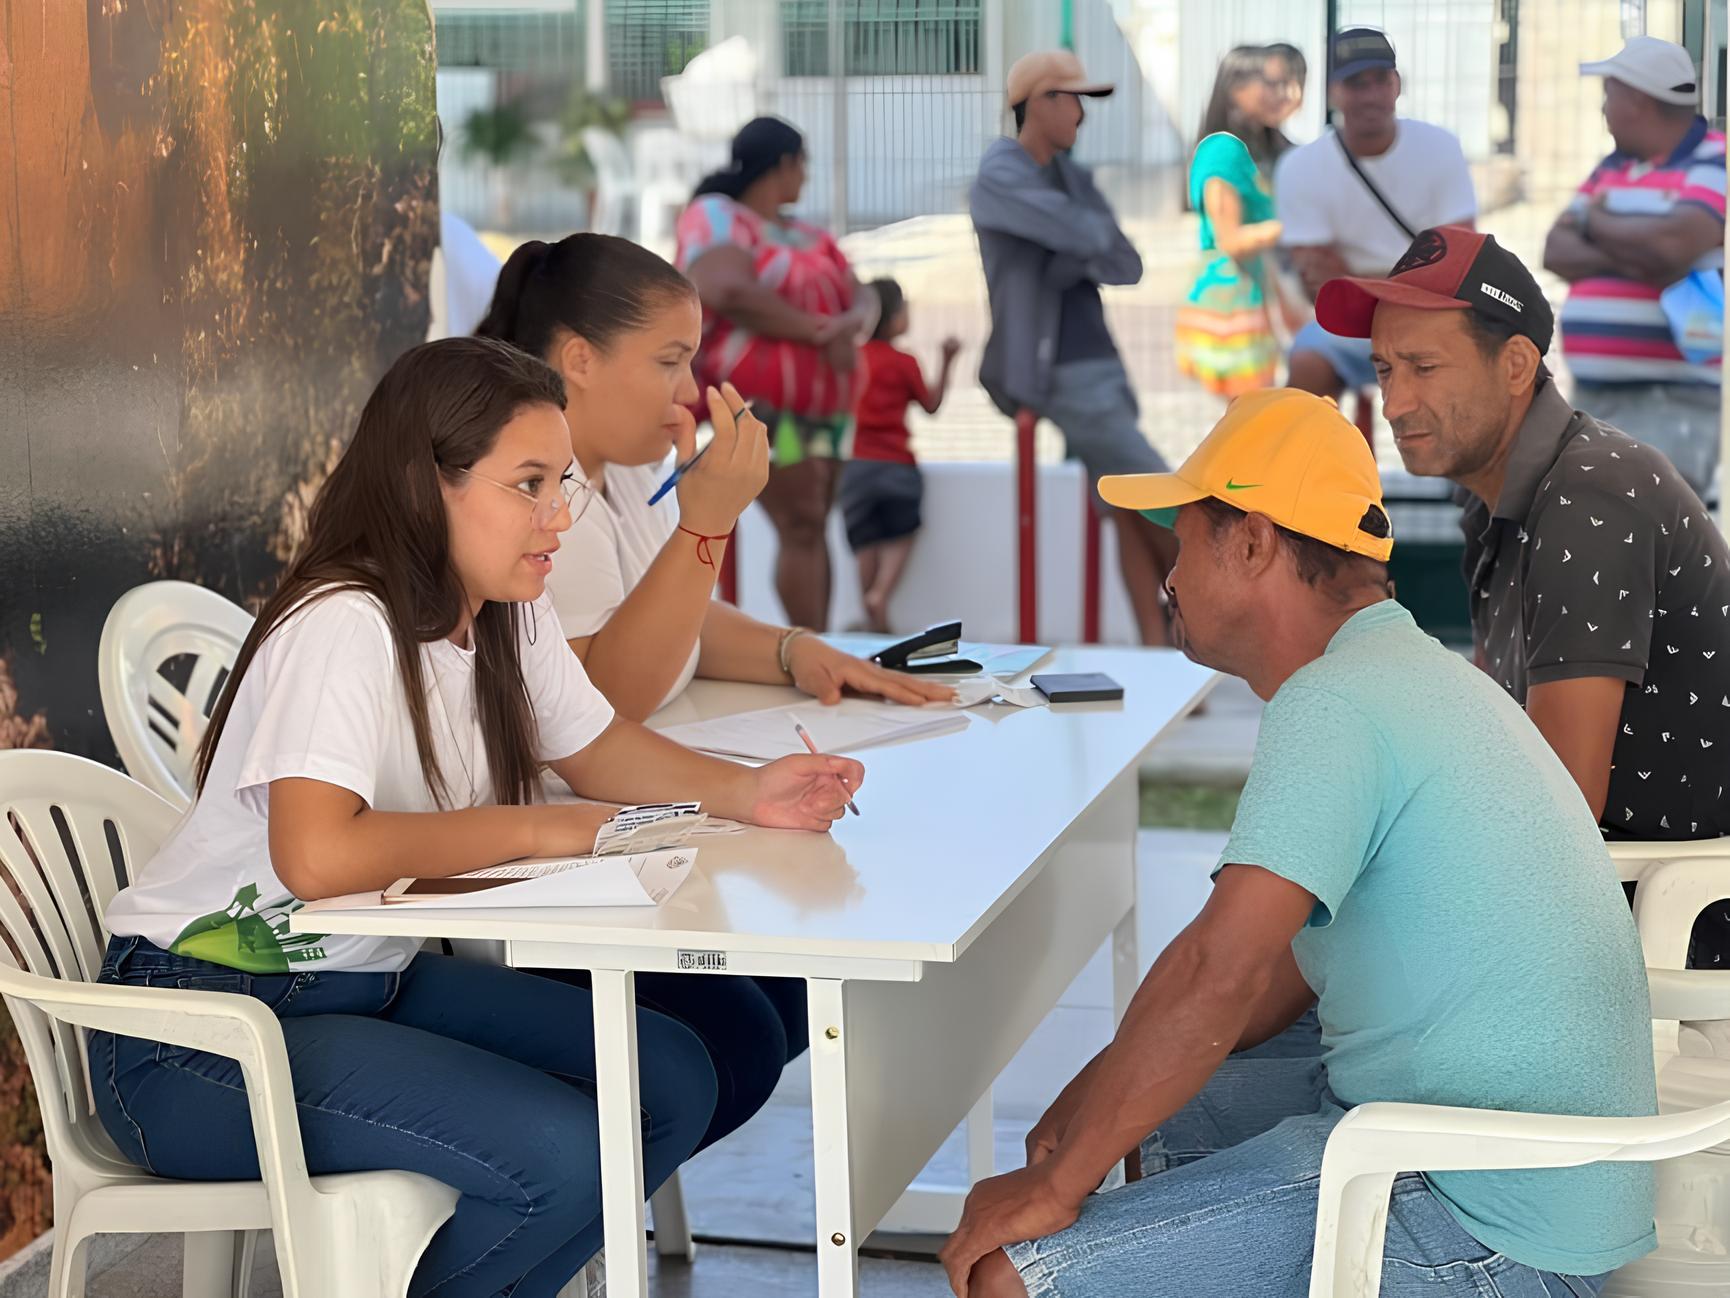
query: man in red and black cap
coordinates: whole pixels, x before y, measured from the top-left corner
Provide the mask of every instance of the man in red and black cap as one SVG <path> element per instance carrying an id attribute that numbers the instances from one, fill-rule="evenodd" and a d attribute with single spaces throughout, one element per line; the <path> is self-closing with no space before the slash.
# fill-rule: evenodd
<path id="1" fill-rule="evenodd" d="M 1730 661 L 1730 549 L 1696 493 L 1663 455 L 1565 401 L 1542 361 L 1555 331 L 1552 312 L 1530 272 L 1489 235 L 1448 226 L 1422 231 L 1387 278 L 1330 280 L 1317 299 L 1318 319 L 1335 334 L 1369 338 L 1386 412 L 1407 470 L 1421 476 L 1445 476 L 1471 494 L 1461 525 L 1466 535 L 1465 565 L 1479 663 L 1519 702 L 1568 768 L 1609 837 L 1695 840 L 1729 833 L 1730 695 L 1724 694 L 1724 661 Z M 1721 903 L 1695 926 L 1695 960 L 1703 966 L 1730 963 L 1730 922 Z"/>

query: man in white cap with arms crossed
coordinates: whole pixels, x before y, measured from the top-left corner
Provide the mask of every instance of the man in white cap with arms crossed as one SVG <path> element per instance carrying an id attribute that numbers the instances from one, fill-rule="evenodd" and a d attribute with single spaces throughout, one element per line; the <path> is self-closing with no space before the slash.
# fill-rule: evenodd
<path id="1" fill-rule="evenodd" d="M 1007 100 L 1018 134 L 993 141 L 984 156 L 970 199 L 989 292 L 992 328 L 981 366 L 980 381 L 999 408 L 1011 417 L 1024 407 L 1060 426 L 1070 457 L 1081 460 L 1090 477 L 1159 471 L 1167 467 L 1140 432 L 1138 403 L 1105 319 L 1099 286 L 1139 282 L 1143 264 L 1088 172 L 1069 156 L 1086 113 L 1081 100 L 1112 95 L 1113 86 L 1090 80 L 1074 53 L 1056 51 L 1028 54 L 1015 63 L 1007 76 Z M 1121 567 L 1143 643 L 1165 644 L 1168 633 L 1160 593 L 1174 547 L 1168 535 L 1132 511 L 1114 510 Z"/>
<path id="2" fill-rule="evenodd" d="M 1582 65 L 1581 73 L 1604 78 L 1603 113 L 1616 149 L 1594 170 L 1549 232 L 1543 265 L 1571 285 L 1560 319 L 1563 353 L 1574 380 L 1572 404 L 1663 452 L 1700 496 L 1711 500 L 1720 440 L 1721 366 L 1687 358 L 1678 346 L 1663 294 L 1697 269 L 1722 273 L 1726 202 L 1725 137 L 1696 112 L 1699 91 L 1693 57 L 1678 44 L 1638 35 L 1612 58 Z"/>
<path id="3" fill-rule="evenodd" d="M 1328 400 L 1288 388 L 1243 395 L 1176 474 L 1106 478 L 1105 498 L 1173 525 L 1182 548 L 1169 578 L 1174 622 L 1189 657 L 1242 678 L 1267 703 L 1247 784 L 1205 908 L 1154 962 L 1110 1044 L 1075 1076 L 1027 1138 L 1029 1167 L 978 1183 L 942 1256 L 953 1290 L 964 1298 L 1302 1298 L 1308 1291 L 1321 1162 L 1329 1134 L 1352 1107 L 1378 1100 L 1569 1115 L 1644 1116 L 1656 1111 L 1649 1008 L 1641 950 L 1606 849 L 1568 771 L 1502 687 L 1421 631 L 1387 591 L 1392 532 L 1369 447 Z M 1541 1171 L 1404 1174 L 1393 1185 L 1380 1291 L 1384 1298 L 1597 1295 L 1608 1273 L 1653 1248 L 1653 1179 L 1648 1165 L 1605 1164 Z M 1229 1055 L 1280 1034 L 1314 1003 L 1321 1028 L 1321 1054 L 1297 1059 Z M 1139 1150 L 1142 1180 L 1094 1194 L 1118 1161 Z"/>

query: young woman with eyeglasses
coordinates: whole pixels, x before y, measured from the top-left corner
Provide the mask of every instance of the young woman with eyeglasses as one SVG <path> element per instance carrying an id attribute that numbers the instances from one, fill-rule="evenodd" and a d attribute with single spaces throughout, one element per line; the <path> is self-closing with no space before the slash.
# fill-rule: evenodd
<path id="1" fill-rule="evenodd" d="M 199 793 L 188 814 L 106 914 L 112 934 L 102 980 L 253 995 L 275 1010 L 285 1033 L 308 1166 L 314 1174 L 383 1169 L 417 1170 L 459 1189 L 462 1197 L 419 1261 L 411 1296 L 553 1298 L 601 1245 L 592 1004 L 586 989 L 536 975 L 424 953 L 414 940 L 289 933 L 288 918 L 310 900 L 377 890 L 404 876 L 445 877 L 521 857 L 585 853 L 611 809 L 541 797 L 543 767 L 581 796 L 611 803 L 697 797 L 719 815 L 782 828 L 827 830 L 863 776 L 858 763 L 835 757 L 790 758 L 755 770 L 696 755 L 616 716 L 570 651 L 544 590 L 554 551 L 591 494 L 572 466 L 563 381 L 543 363 L 499 342 L 455 338 L 411 349 L 384 376 L 310 515 L 308 535 L 241 650 L 198 758 Z M 248 1179 L 259 1173 L 239 1068 L 221 1057 L 98 1032 L 89 1045 L 98 1113 L 123 1154 L 162 1176 L 194 1180 Z M 646 1009 L 639 1014 L 646 1187 L 655 1188 L 698 1146 L 716 1106 L 717 1081 L 701 1041 L 678 1022 Z"/>

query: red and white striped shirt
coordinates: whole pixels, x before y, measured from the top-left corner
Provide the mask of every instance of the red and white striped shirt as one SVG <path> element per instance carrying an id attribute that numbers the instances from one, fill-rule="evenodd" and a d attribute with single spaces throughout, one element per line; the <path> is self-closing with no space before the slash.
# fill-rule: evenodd
<path id="1" fill-rule="evenodd" d="M 1563 350 L 1569 368 L 1577 380 L 1604 383 L 1720 383 L 1721 365 L 1691 365 L 1678 349 L 1656 285 L 1619 277 L 1594 277 L 1573 283 L 1560 318 Z M 1698 119 L 1670 157 L 1656 164 L 1616 152 L 1599 164 L 1574 197 L 1569 210 L 1581 215 L 1598 196 L 1611 213 L 1663 216 L 1688 203 L 1704 207 L 1723 221 L 1726 211 L 1726 136 L 1708 129 L 1704 117 Z M 1724 261 L 1721 247 L 1706 254 L 1696 268 L 1723 268 Z"/>

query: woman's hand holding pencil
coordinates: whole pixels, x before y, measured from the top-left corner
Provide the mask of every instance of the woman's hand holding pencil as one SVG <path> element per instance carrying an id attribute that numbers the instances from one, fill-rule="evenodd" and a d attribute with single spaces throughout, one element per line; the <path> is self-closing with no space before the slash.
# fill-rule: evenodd
<path id="1" fill-rule="evenodd" d="M 711 387 L 706 394 L 713 437 L 700 453 L 695 447 L 695 424 L 687 415 L 680 421 L 674 438 L 678 466 L 654 496 L 656 501 L 670 488 L 677 490 L 682 525 L 695 533 L 716 537 L 730 534 L 739 516 L 767 484 L 769 468 L 769 439 L 765 425 L 756 418 L 731 384 L 723 384 L 719 390 Z"/>
<path id="2" fill-rule="evenodd" d="M 858 813 L 851 800 L 864 779 L 864 767 L 855 760 L 839 756 L 816 754 L 785 757 L 743 774 L 753 785 L 747 800 L 749 809 L 744 818 L 750 823 L 772 827 L 826 831 L 850 809 Z"/>

